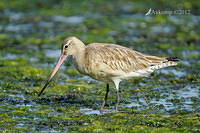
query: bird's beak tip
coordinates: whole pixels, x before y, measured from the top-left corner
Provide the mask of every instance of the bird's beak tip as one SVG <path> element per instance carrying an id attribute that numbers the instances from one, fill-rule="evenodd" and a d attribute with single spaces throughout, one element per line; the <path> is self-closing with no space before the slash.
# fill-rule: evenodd
<path id="1" fill-rule="evenodd" d="M 62 54 L 60 58 L 59 59 L 59 60 L 52 73 L 47 81 L 45 85 L 42 89 L 38 95 L 39 96 L 40 96 L 47 86 L 54 76 L 60 67 L 63 62 L 66 58 L 67 56 Z"/>

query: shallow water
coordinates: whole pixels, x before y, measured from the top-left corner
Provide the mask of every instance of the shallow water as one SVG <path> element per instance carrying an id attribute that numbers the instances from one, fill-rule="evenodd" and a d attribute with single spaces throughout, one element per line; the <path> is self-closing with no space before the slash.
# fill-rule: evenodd
<path id="1" fill-rule="evenodd" d="M 80 109 L 80 112 L 87 115 L 97 114 L 98 115 L 102 115 L 106 113 L 115 113 L 115 110 L 109 109 L 104 109 L 103 114 L 100 113 L 99 110 L 95 110 L 87 108 L 82 108 L 84 109 Z"/>

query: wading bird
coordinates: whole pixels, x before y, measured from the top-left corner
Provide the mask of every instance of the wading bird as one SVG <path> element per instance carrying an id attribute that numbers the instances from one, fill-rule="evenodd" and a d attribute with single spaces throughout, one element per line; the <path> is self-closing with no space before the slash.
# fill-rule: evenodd
<path id="1" fill-rule="evenodd" d="M 176 61 L 178 61 L 177 57 L 170 57 L 166 58 L 162 57 L 158 57 L 140 53 L 129 48 L 114 44 L 98 43 L 92 43 L 86 46 L 82 41 L 75 37 L 70 37 L 65 39 L 62 45 L 61 53 L 61 57 L 60 57 L 58 62 L 49 78 L 39 94 L 40 96 L 54 76 L 61 65 L 65 59 L 69 56 L 71 56 L 77 70 L 82 74 L 87 75 L 93 78 L 93 79 L 101 81 L 106 83 L 106 94 L 104 100 L 100 109 L 100 113 L 102 113 L 105 104 L 108 98 L 109 92 L 109 84 L 110 82 L 114 83 L 116 90 L 116 98 L 115 111 L 118 112 L 119 98 L 120 100 L 119 93 L 119 85 L 120 81 L 134 77 L 146 77 L 150 75 L 153 71 L 164 67 L 173 66 L 177 65 Z"/>

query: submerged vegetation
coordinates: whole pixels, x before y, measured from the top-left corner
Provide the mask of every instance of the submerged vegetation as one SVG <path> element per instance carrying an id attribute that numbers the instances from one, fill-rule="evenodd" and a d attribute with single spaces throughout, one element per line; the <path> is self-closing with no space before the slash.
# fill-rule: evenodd
<path id="1" fill-rule="evenodd" d="M 38 0 L 31 1 L 21 0 L 2 0 L 0 3 L 0 110 L 0 132 L 89 132 L 180 132 L 200 132 L 200 48 L 200 18 L 198 12 L 200 8 L 200 3 L 197 1 L 183 1 L 185 2 L 171 1 L 166 3 L 162 0 L 154 2 L 147 0 L 134 2 L 130 0 L 105 1 L 107 0 L 84 1 L 78 0 L 74 1 Z M 53 68 L 60 54 L 60 49 L 62 41 L 69 36 L 75 36 L 81 39 L 84 43 L 99 42 L 115 43 L 121 45 L 149 54 L 160 56 L 175 56 L 180 57 L 181 61 L 177 67 L 172 67 L 160 70 L 154 73 L 148 78 L 136 78 L 121 83 L 120 96 L 121 100 L 119 108 L 119 113 L 113 113 L 115 101 L 115 90 L 112 89 L 106 108 L 106 113 L 100 115 L 98 111 L 105 94 L 105 84 L 79 74 L 75 69 L 70 58 L 64 63 L 54 79 L 41 97 L 37 95 Z M 154 15 L 144 16 L 150 7 L 155 10 L 176 10 L 178 9 L 191 10 L 190 14 Z"/>

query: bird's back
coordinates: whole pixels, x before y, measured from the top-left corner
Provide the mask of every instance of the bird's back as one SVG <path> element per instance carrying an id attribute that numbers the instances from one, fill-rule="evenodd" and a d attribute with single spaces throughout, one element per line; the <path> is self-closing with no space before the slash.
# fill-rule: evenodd
<path id="1" fill-rule="evenodd" d="M 165 58 L 148 55 L 144 54 L 119 45 L 111 44 L 97 43 L 93 43 L 86 46 L 85 53 L 85 70 L 83 73 L 88 75 L 98 80 L 110 80 L 110 78 L 117 77 L 122 79 L 126 79 L 131 77 L 146 76 L 155 70 L 158 69 L 169 66 L 177 65 L 176 64 L 173 60 L 169 60 L 169 58 Z"/>

